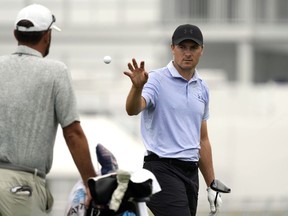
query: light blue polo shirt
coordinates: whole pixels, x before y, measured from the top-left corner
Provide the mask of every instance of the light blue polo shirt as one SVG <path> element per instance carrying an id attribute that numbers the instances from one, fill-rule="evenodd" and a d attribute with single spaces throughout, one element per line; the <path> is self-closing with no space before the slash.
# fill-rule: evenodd
<path id="1" fill-rule="evenodd" d="M 167 66 L 150 72 L 148 80 L 143 89 L 142 96 L 145 98 L 147 106 L 142 112 L 141 117 L 141 132 L 147 151 L 153 152 L 161 157 L 174 158 L 186 161 L 199 161 L 200 137 L 201 124 L 203 120 L 207 120 L 209 116 L 209 93 L 207 85 L 199 76 L 197 70 L 192 79 L 188 81 L 181 76 L 176 69 L 171 61 Z"/>

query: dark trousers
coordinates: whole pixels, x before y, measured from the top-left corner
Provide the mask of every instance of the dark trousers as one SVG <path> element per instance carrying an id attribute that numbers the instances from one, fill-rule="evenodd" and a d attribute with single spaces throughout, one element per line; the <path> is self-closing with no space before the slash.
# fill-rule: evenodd
<path id="1" fill-rule="evenodd" d="M 153 173 L 158 181 L 161 187 L 161 191 L 153 195 L 147 205 L 152 212 L 156 216 L 194 216 L 196 215 L 198 199 L 199 182 L 198 175 L 198 164 L 191 162 L 183 162 L 173 159 L 162 159 L 154 155 L 152 157 L 149 155 L 144 158 L 144 164 L 143 168 L 147 169 Z"/>

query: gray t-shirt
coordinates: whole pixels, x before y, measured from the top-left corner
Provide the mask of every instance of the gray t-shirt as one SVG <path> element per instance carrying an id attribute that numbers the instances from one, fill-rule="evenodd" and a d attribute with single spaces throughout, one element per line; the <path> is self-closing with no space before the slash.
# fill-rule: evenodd
<path id="1" fill-rule="evenodd" d="M 7 162 L 32 168 L 37 168 L 40 172 L 48 173 L 51 169 L 53 157 L 53 151 L 58 124 L 63 127 L 67 126 L 75 121 L 79 121 L 79 116 L 77 112 L 75 94 L 72 86 L 71 77 L 65 65 L 60 62 L 43 58 L 40 52 L 25 46 L 18 46 L 15 54 L 0 57 L 0 162 Z"/>

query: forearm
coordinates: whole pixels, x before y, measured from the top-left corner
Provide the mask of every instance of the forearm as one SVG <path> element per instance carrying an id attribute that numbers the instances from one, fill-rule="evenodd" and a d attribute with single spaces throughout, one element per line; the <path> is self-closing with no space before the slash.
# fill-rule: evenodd
<path id="1" fill-rule="evenodd" d="M 145 103 L 143 98 L 142 97 L 142 88 L 136 88 L 133 86 L 132 86 L 129 93 L 127 97 L 126 104 L 126 111 L 128 114 L 129 115 L 136 115 L 140 113 L 145 106 Z"/>
<path id="2" fill-rule="evenodd" d="M 87 142 L 85 140 L 81 140 L 77 138 L 69 143 L 69 149 L 73 158 L 74 161 L 80 174 L 85 185 L 87 182 L 88 178 L 97 176 L 93 166 L 91 158 L 90 153 Z M 80 145 L 78 144 L 81 143 Z"/>
<path id="3" fill-rule="evenodd" d="M 79 124 L 76 128 L 74 126 L 74 130 L 63 130 L 64 134 L 64 137 L 75 164 L 80 174 L 85 185 L 86 185 L 88 178 L 97 176 L 94 167 L 92 163 L 88 142 L 84 133 L 81 128 L 80 123 L 77 123 Z M 72 124 L 77 124 L 76 122 Z"/>
<path id="4" fill-rule="evenodd" d="M 215 178 L 214 170 L 213 165 L 212 152 L 210 143 L 208 139 L 206 140 L 201 142 L 200 156 L 199 165 L 200 170 L 203 176 L 207 186 L 209 187 L 211 183 Z"/>

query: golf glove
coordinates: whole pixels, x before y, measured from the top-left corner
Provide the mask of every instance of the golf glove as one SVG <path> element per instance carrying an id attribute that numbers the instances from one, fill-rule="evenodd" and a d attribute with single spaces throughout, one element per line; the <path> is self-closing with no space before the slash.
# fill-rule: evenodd
<path id="1" fill-rule="evenodd" d="M 208 215 L 216 215 L 218 213 L 219 209 L 222 204 L 222 200 L 221 195 L 220 193 L 213 190 L 209 187 L 207 189 L 208 200 L 210 205 L 210 214 Z"/>

